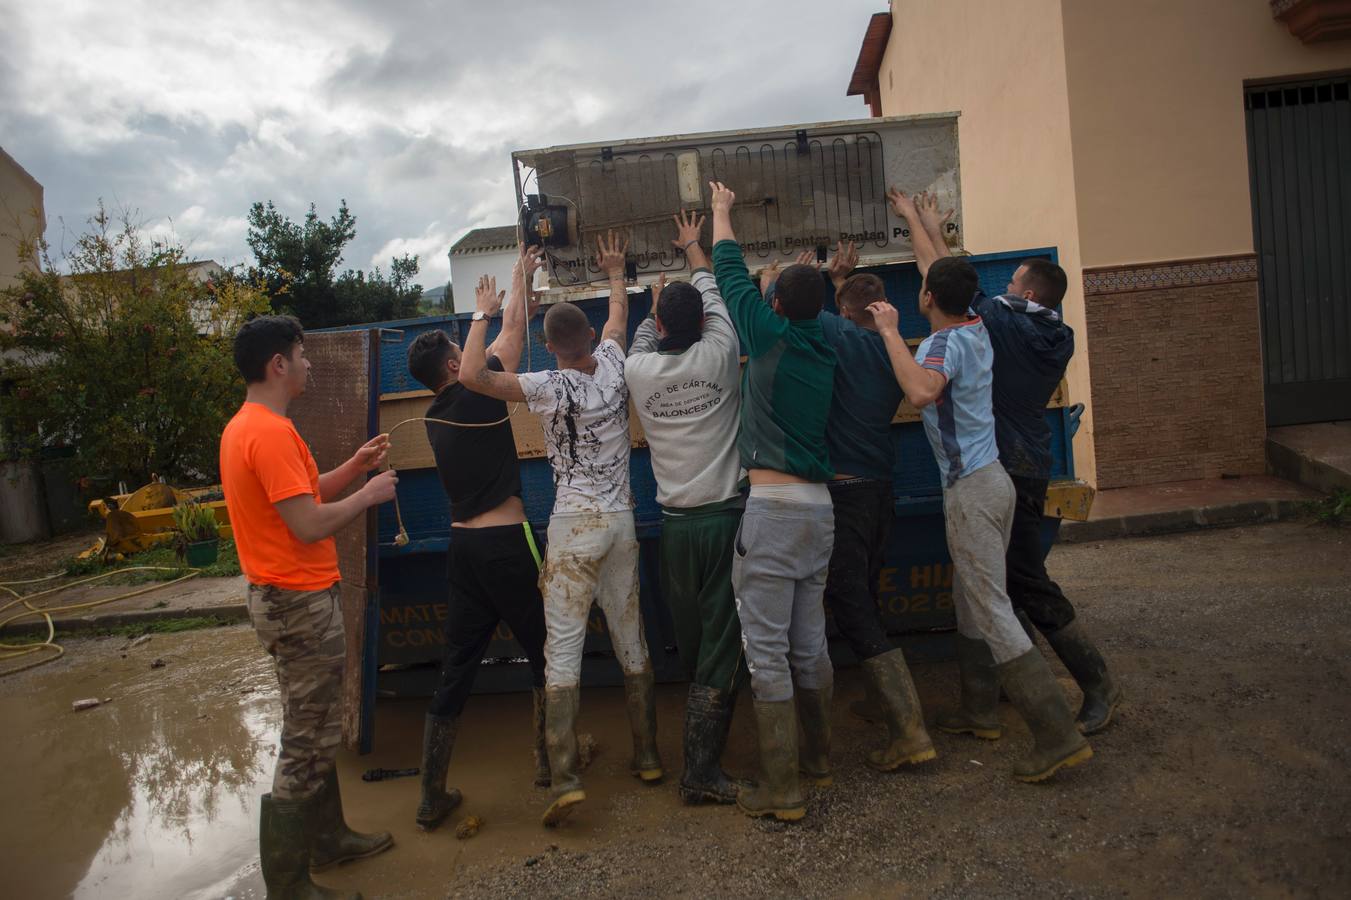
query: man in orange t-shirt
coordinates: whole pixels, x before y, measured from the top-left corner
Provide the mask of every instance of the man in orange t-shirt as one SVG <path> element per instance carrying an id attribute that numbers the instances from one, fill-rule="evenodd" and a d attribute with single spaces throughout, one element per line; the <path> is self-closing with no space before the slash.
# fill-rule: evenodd
<path id="1" fill-rule="evenodd" d="M 271 793 L 263 796 L 260 824 L 261 865 L 269 896 L 339 896 L 312 883 L 308 872 L 381 852 L 393 843 L 389 833 L 363 834 L 348 829 L 343 816 L 334 760 L 341 736 L 340 699 L 346 647 L 339 598 L 339 574 L 334 534 L 369 508 L 394 498 L 397 477 L 391 470 L 375 476 L 348 497 L 337 499 L 347 486 L 384 462 L 389 436 L 376 436 L 337 469 L 320 474 L 311 452 L 286 414 L 289 403 L 305 391 L 311 363 L 305 359 L 301 323 L 288 316 L 263 316 L 245 323 L 234 339 L 234 359 L 248 387 L 245 402 L 223 431 L 220 449 L 221 480 L 241 565 L 249 583 L 248 610 L 259 640 L 275 661 L 283 707 L 281 745 Z"/>

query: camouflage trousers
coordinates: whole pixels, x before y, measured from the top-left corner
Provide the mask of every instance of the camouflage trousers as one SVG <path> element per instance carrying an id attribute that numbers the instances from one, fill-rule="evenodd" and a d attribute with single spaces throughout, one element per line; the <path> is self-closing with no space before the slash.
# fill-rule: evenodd
<path id="1" fill-rule="evenodd" d="M 249 584 L 248 611 L 258 639 L 266 651 L 274 658 L 283 708 L 283 723 L 272 794 L 278 800 L 302 799 L 315 793 L 334 764 L 341 737 L 341 694 L 345 655 L 345 643 L 338 585 L 315 591 L 286 590 L 274 586 Z"/>

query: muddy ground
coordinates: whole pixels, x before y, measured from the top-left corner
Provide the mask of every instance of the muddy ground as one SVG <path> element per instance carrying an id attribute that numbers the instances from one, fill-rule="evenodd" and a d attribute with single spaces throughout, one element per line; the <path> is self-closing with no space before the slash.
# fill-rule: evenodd
<path id="1" fill-rule="evenodd" d="M 838 673 L 834 787 L 811 792 L 809 818 L 794 827 L 751 821 L 728 809 L 682 808 L 672 783 L 644 789 L 626 773 L 627 741 L 620 690 L 598 689 L 584 694 L 581 725 L 599 739 L 601 751 L 585 777 L 589 800 L 563 829 L 548 833 L 536 824 L 547 799 L 529 786 L 528 698 L 519 695 L 475 696 L 464 717 L 451 775 L 467 796 L 463 812 L 487 820 L 478 837 L 459 842 L 450 827 L 426 836 L 412 827 L 416 779 L 364 784 L 358 777 L 366 767 L 417 765 L 421 705 L 386 701 L 378 711 L 376 752 L 339 760 L 350 819 L 358 826 L 390 828 L 397 846 L 384 855 L 319 877 L 328 885 L 363 889 L 368 897 L 636 895 L 717 896 L 1347 896 L 1351 889 L 1351 753 L 1343 732 L 1351 702 L 1351 531 L 1294 523 L 1059 548 L 1051 556 L 1053 572 L 1078 604 L 1126 687 L 1129 702 L 1110 731 L 1094 738 L 1095 759 L 1043 786 L 1019 785 L 1006 770 L 1028 739 L 1013 710 L 1003 708 L 1006 738 L 994 744 L 936 734 L 939 759 L 920 771 L 879 776 L 859 761 L 881 733 L 845 713 L 845 702 L 862 694 L 858 670 Z M 262 897 L 255 855 L 257 794 L 266 789 L 279 719 L 270 667 L 246 625 L 153 638 L 133 648 L 122 638 L 69 641 L 64 660 L 0 682 L 6 760 L 0 771 L 0 863 L 9 895 L 27 897 Z M 660 745 L 669 767 L 678 766 L 683 688 L 670 684 L 659 691 Z M 916 665 L 916 681 L 929 716 L 955 701 L 955 665 Z M 734 728 L 728 768 L 748 773 L 753 765 L 753 727 L 743 707 Z M 100 708 L 73 714 L 69 703 L 86 695 L 111 699 Z"/>

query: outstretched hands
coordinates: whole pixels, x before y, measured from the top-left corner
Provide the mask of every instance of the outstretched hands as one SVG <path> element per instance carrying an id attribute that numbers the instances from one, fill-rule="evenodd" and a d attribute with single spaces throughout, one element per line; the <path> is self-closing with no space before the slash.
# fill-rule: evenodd
<path id="1" fill-rule="evenodd" d="M 924 192 L 917 196 L 916 205 L 919 217 L 926 231 L 932 236 L 941 236 L 944 227 L 954 214 L 954 208 L 940 214 L 937 195 Z"/>
<path id="2" fill-rule="evenodd" d="M 496 316 L 500 310 L 505 298 L 505 291 L 499 291 L 496 286 L 496 277 L 484 275 L 479 280 L 475 291 L 476 311 L 484 313 L 488 317 Z"/>
<path id="3" fill-rule="evenodd" d="M 693 211 L 682 210 L 672 217 L 677 229 L 677 237 L 672 240 L 672 244 L 683 252 L 692 244 L 696 244 L 700 241 L 701 230 L 706 218 Z"/>
<path id="4" fill-rule="evenodd" d="M 856 266 L 858 261 L 858 253 L 854 241 L 844 242 L 838 240 L 835 252 L 825 268 L 837 292 L 841 287 Z"/>
<path id="5" fill-rule="evenodd" d="M 612 229 L 605 237 L 597 236 L 597 247 L 596 264 L 599 269 L 607 274 L 610 279 L 623 278 L 625 262 L 625 257 L 629 244 L 627 237 L 621 239 Z"/>

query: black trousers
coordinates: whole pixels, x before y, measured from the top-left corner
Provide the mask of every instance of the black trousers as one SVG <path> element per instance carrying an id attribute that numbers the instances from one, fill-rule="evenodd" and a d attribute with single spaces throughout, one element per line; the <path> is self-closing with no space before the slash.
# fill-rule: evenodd
<path id="1" fill-rule="evenodd" d="M 447 718 L 460 715 L 473 686 L 478 667 L 500 621 L 505 621 L 529 659 L 534 686 L 544 687 L 544 658 L 545 624 L 542 598 L 538 586 L 539 566 L 531 543 L 522 524 L 481 528 L 454 528 L 448 554 L 449 614 L 444 625 L 446 649 L 439 682 L 429 709 L 431 715 Z"/>
<path id="2" fill-rule="evenodd" d="M 879 578 L 893 517 L 892 483 L 860 478 L 828 483 L 834 507 L 835 537 L 828 570 L 825 600 L 838 629 L 860 662 L 894 649 L 882 626 L 878 601 Z"/>
<path id="3" fill-rule="evenodd" d="M 1010 540 L 1006 555 L 1007 591 L 1015 611 L 1022 613 L 1043 633 L 1053 632 L 1071 623 L 1075 616 L 1074 607 L 1046 571 L 1041 533 L 1044 507 L 1048 484 L 1047 480 L 1010 476 L 1016 492 L 1016 505 Z"/>

